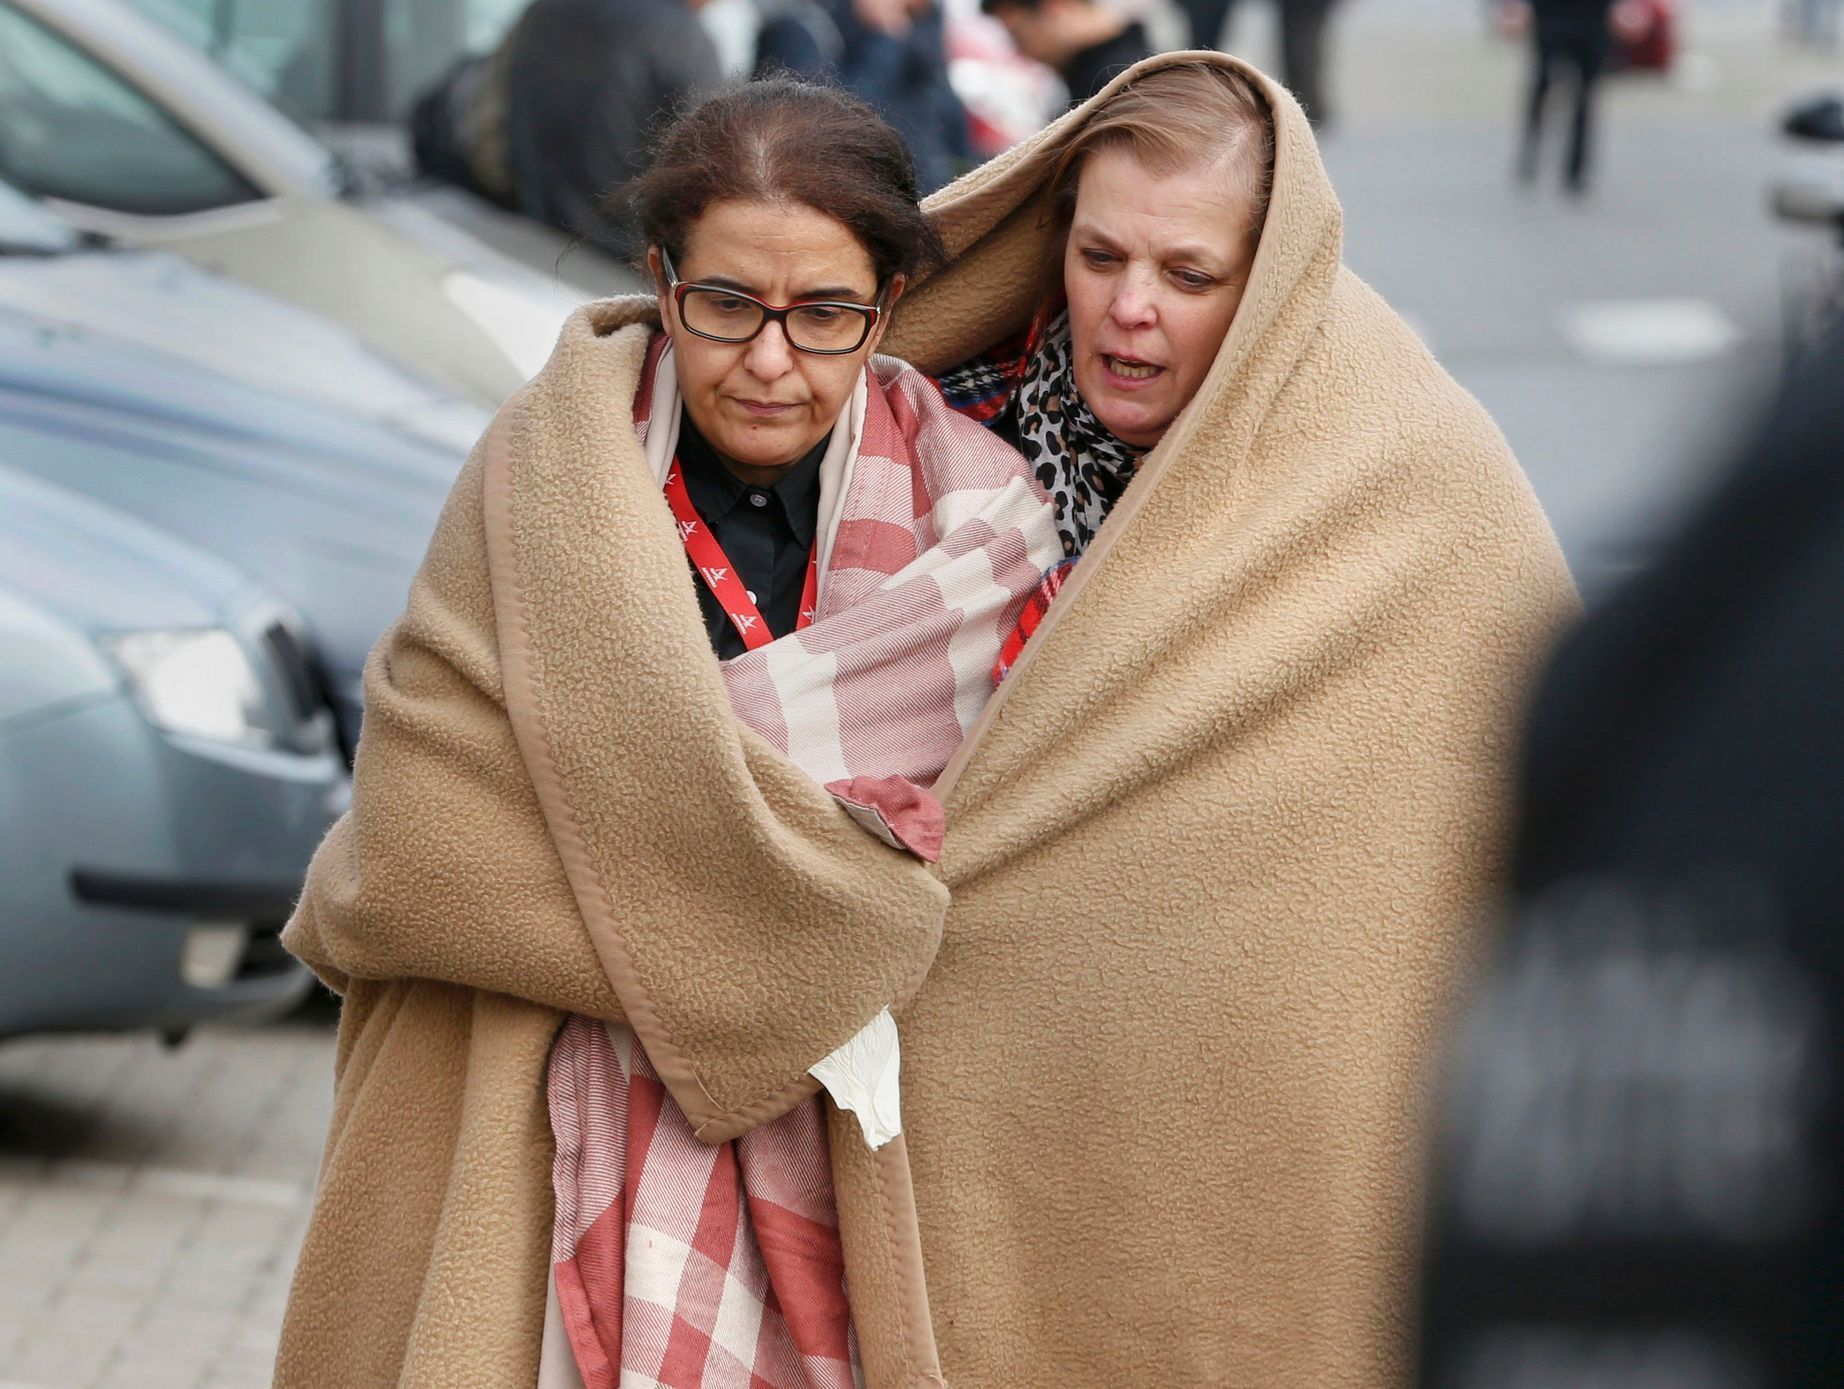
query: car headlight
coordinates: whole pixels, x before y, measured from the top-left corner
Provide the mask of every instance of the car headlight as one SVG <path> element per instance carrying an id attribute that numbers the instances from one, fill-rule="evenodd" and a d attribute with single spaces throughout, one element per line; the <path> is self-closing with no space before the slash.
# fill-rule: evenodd
<path id="1" fill-rule="evenodd" d="M 145 631 L 102 637 L 100 644 L 126 672 L 142 709 L 154 724 L 169 731 L 229 742 L 260 743 L 269 741 L 270 731 L 265 724 L 265 702 L 260 677 L 240 641 L 222 628 L 176 631 Z"/>

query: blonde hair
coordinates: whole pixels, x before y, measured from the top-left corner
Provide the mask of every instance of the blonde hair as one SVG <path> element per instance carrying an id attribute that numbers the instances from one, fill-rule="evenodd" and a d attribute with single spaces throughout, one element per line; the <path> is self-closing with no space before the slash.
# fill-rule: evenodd
<path id="1" fill-rule="evenodd" d="M 1073 214 L 1082 168 L 1090 154 L 1123 147 L 1153 173 L 1166 174 L 1221 164 L 1242 182 L 1250 201 L 1249 237 L 1258 241 L 1271 195 L 1274 158 L 1274 128 L 1271 110 L 1253 82 L 1238 72 L 1212 64 L 1190 63 L 1157 70 L 1114 93 L 1061 153 L 1052 171 L 1053 206 L 1059 219 L 1067 224 Z"/>

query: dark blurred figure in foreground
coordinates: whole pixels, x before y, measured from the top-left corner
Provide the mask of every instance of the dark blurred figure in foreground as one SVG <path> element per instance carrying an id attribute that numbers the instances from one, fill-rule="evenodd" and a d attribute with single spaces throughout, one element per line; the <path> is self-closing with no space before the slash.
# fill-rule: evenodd
<path id="1" fill-rule="evenodd" d="M 1844 337 L 1835 330 L 1732 475 L 1650 573 L 1628 586 L 1565 645 L 1541 692 L 1532 725 L 1512 927 L 1457 1057 L 1437 1185 L 1424 1310 L 1423 1389 L 1834 1389 L 1844 1381 L 1844 638 Z"/>
<path id="2" fill-rule="evenodd" d="M 509 31 L 494 55 L 464 59 L 418 100 L 410 121 L 418 169 L 426 175 L 457 184 L 524 215 L 585 238 L 614 255 L 629 259 L 639 253 L 634 225 L 602 214 L 603 197 L 644 169 L 648 134 L 655 118 L 721 83 L 718 52 L 693 11 L 701 0 L 535 0 Z"/>
<path id="3" fill-rule="evenodd" d="M 1532 40 L 1532 71 L 1517 169 L 1520 180 L 1527 184 L 1536 182 L 1546 107 L 1559 72 L 1566 67 L 1570 72 L 1574 97 L 1564 184 L 1573 195 L 1585 192 L 1592 145 L 1593 110 L 1596 88 L 1607 67 L 1611 45 L 1610 16 L 1613 0 L 1511 0 L 1506 9 L 1508 26 L 1528 29 Z"/>
<path id="4" fill-rule="evenodd" d="M 757 38 L 756 76 L 784 73 L 841 85 L 877 110 L 902 135 L 916 162 L 919 188 L 925 194 L 945 185 L 976 162 L 965 110 L 948 80 L 943 15 L 934 0 L 762 0 L 763 23 Z"/>
<path id="5" fill-rule="evenodd" d="M 1153 54 L 1143 27 L 1118 13 L 1100 0 L 982 0 L 981 10 L 1001 21 L 1020 53 L 1055 70 L 1068 88 L 1072 106 L 1082 104 L 1098 94 L 1114 76 Z"/>
<path id="6" fill-rule="evenodd" d="M 1278 9 L 1282 78 L 1302 104 L 1315 128 L 1323 129 L 1330 125 L 1331 111 L 1324 81 L 1326 34 L 1334 0 L 1275 0 Z M 1177 0 L 1189 23 L 1192 46 L 1199 49 L 1217 49 L 1224 42 L 1224 32 L 1236 0 Z"/>

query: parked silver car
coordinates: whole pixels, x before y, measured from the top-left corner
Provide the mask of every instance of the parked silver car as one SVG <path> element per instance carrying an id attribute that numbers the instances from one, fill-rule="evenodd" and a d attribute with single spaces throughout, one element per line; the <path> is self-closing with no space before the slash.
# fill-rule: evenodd
<path id="1" fill-rule="evenodd" d="M 46 1030 L 157 1029 L 174 1036 L 198 1021 L 259 1018 L 288 1008 L 308 989 L 311 977 L 282 951 L 276 939 L 312 850 L 350 795 L 329 716 L 302 661 L 300 620 L 280 597 L 221 561 L 122 514 L 0 465 L 0 883 L 0 1036 Z"/>
<path id="2" fill-rule="evenodd" d="M 414 100 L 463 56 L 491 53 L 525 9 L 530 0 L 125 0 L 133 7 L 205 55 L 391 191 L 369 204 L 389 217 L 415 216 L 411 235 L 428 235 L 429 218 L 464 229 L 470 236 L 550 280 L 558 276 L 594 295 L 630 292 L 642 284 L 633 267 L 548 227 L 445 184 L 414 181 L 407 122 Z M 697 13 L 740 78 L 753 66 L 757 18 L 755 0 L 702 0 Z M 216 140 L 227 147 L 243 143 L 239 130 L 221 131 Z"/>
<path id="3" fill-rule="evenodd" d="M 87 228 L 135 245 L 166 247 L 204 266 L 340 322 L 389 355 L 496 406 L 543 364 L 565 315 L 589 295 L 503 255 L 404 194 L 373 191 L 328 149 L 189 44 L 119 0 L 0 0 L 0 175 Z"/>
<path id="4" fill-rule="evenodd" d="M 130 0 L 138 8 L 186 38 L 295 119 L 309 125 L 396 125 L 403 121 L 415 97 L 463 55 L 490 53 L 531 0 Z"/>
<path id="5" fill-rule="evenodd" d="M 168 255 L 96 248 L 0 184 L 0 286 L 0 461 L 154 523 L 264 580 L 304 616 L 307 669 L 332 697 L 348 749 L 358 736 L 360 671 L 371 646 L 403 605 L 409 582 L 467 446 L 485 422 L 485 411 L 407 378 L 352 337 L 293 307 L 206 274 Z"/>

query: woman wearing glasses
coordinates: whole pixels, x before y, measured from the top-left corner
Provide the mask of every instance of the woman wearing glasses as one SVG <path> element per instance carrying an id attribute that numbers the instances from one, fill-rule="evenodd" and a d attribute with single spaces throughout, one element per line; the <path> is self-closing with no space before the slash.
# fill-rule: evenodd
<path id="1" fill-rule="evenodd" d="M 908 1383 L 929 1342 L 919 1281 L 845 1298 L 844 1266 L 919 1267 L 905 1193 L 892 1016 L 918 987 L 938 948 L 947 894 L 929 870 L 944 829 L 929 787 L 992 692 L 994 667 L 1026 596 L 1061 552 L 1047 500 L 1011 447 L 945 405 L 933 383 L 899 362 L 871 356 L 911 278 L 940 256 L 902 142 L 865 105 L 832 90 L 768 81 L 717 95 L 676 122 L 632 191 L 658 296 L 590 305 L 571 319 L 547 368 L 502 410 L 459 478 L 403 615 L 371 660 L 352 808 L 318 853 L 286 942 L 343 994 L 334 1126 L 282 1339 L 276 1384 L 292 1386 L 839 1386 Z"/>
<path id="2" fill-rule="evenodd" d="M 726 658 L 793 631 L 814 607 L 822 464 L 849 403 L 869 386 L 867 361 L 882 333 L 882 318 L 935 240 L 910 199 L 897 190 L 892 242 L 908 233 L 901 250 L 878 259 L 848 223 L 807 204 L 726 195 L 718 200 L 703 188 L 685 188 L 687 166 L 661 163 L 640 186 L 663 332 L 655 380 L 669 381 L 678 409 L 658 426 L 676 431 L 677 481 L 668 478 L 667 494 L 676 518 L 689 526 L 688 555 L 724 556 L 760 617 L 724 604 L 728 581 L 713 583 L 704 564 L 697 590 L 712 646 Z M 850 448 L 842 434 L 835 464 L 843 466 Z M 680 277 L 673 246 L 690 273 Z"/>

